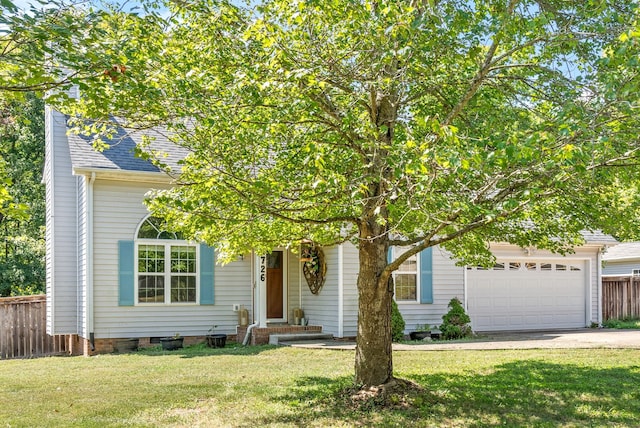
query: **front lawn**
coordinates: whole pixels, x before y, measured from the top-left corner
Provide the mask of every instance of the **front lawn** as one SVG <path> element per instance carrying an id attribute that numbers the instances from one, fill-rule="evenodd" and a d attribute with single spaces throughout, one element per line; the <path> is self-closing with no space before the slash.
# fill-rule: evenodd
<path id="1" fill-rule="evenodd" d="M 366 404 L 356 408 L 343 395 L 353 378 L 353 351 L 260 347 L 212 349 L 199 346 L 172 352 L 154 350 L 125 355 L 105 355 L 94 357 L 69 357 L 0 361 L 0 420 L 6 427 L 57 426 L 71 427 L 140 426 L 174 426 L 197 427 L 239 426 L 246 427 L 269 426 L 428 426 L 463 427 L 508 426 L 640 426 L 640 365 L 637 350 L 588 349 L 584 350 L 460 351 L 396 352 L 393 359 L 397 376 L 412 380 L 425 389 L 409 397 L 408 404 L 400 400 L 394 408 L 381 409 Z"/>

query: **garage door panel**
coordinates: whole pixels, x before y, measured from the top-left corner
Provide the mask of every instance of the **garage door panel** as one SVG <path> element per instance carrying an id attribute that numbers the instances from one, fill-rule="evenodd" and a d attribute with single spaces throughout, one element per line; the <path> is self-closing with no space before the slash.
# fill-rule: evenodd
<path id="1" fill-rule="evenodd" d="M 517 268 L 509 270 L 468 270 L 467 302 L 474 329 L 479 331 L 583 327 L 586 323 L 586 292 L 588 279 L 585 273 L 583 260 L 559 263 L 555 261 L 512 262 L 504 259 L 504 266 Z M 523 268 L 517 270 L 518 265 Z"/>

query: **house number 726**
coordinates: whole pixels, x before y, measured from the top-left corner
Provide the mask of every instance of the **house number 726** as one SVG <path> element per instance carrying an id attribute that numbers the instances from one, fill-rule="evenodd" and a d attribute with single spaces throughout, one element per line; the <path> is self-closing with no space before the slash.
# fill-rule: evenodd
<path id="1" fill-rule="evenodd" d="M 266 280 L 266 256 L 261 256 L 260 259 L 260 281 L 263 282 Z"/>

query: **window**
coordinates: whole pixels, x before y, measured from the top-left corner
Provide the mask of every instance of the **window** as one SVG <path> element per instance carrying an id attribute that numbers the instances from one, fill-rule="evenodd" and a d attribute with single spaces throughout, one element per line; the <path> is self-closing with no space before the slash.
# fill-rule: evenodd
<path id="1" fill-rule="evenodd" d="M 141 304 L 151 303 L 164 304 L 197 303 L 198 297 L 198 276 L 197 267 L 198 249 L 196 245 L 191 245 L 178 234 L 167 232 L 162 229 L 162 221 L 155 217 L 149 217 L 144 221 L 139 230 L 136 243 L 137 267 L 137 302 Z"/>
<path id="2" fill-rule="evenodd" d="M 415 302 L 419 300 L 418 291 L 419 287 L 418 286 L 418 259 L 417 255 L 413 255 L 403 262 L 397 270 L 393 274 L 395 291 L 394 295 L 397 302 Z M 392 251 L 393 261 L 401 254 L 407 250 L 407 248 L 397 247 L 393 247 Z"/>

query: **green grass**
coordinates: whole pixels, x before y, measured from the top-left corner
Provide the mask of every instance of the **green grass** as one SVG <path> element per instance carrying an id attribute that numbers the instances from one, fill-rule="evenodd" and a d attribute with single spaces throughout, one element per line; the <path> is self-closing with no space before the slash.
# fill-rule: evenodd
<path id="1" fill-rule="evenodd" d="M 522 426 L 555 427 L 609 426 L 614 427 L 640 426 L 640 360 L 637 350 L 590 349 L 586 350 L 417 351 L 397 352 L 393 358 L 397 377 L 413 380 L 424 389 L 408 396 L 409 406 L 383 409 L 365 405 L 355 409 L 343 395 L 353 379 L 354 352 L 346 351 L 261 347 L 210 349 L 197 345 L 180 351 L 166 352 L 157 349 L 125 355 L 104 355 L 93 357 L 66 357 L 0 361 L 0 427 L 110 427 L 114 426 L 237 427 L 275 426 L 279 427 L 412 426 L 465 427 Z"/>
<path id="2" fill-rule="evenodd" d="M 608 320 L 603 322 L 603 326 L 608 328 L 623 329 L 640 329 L 640 319 L 635 319 L 627 318 L 620 320 Z"/>

